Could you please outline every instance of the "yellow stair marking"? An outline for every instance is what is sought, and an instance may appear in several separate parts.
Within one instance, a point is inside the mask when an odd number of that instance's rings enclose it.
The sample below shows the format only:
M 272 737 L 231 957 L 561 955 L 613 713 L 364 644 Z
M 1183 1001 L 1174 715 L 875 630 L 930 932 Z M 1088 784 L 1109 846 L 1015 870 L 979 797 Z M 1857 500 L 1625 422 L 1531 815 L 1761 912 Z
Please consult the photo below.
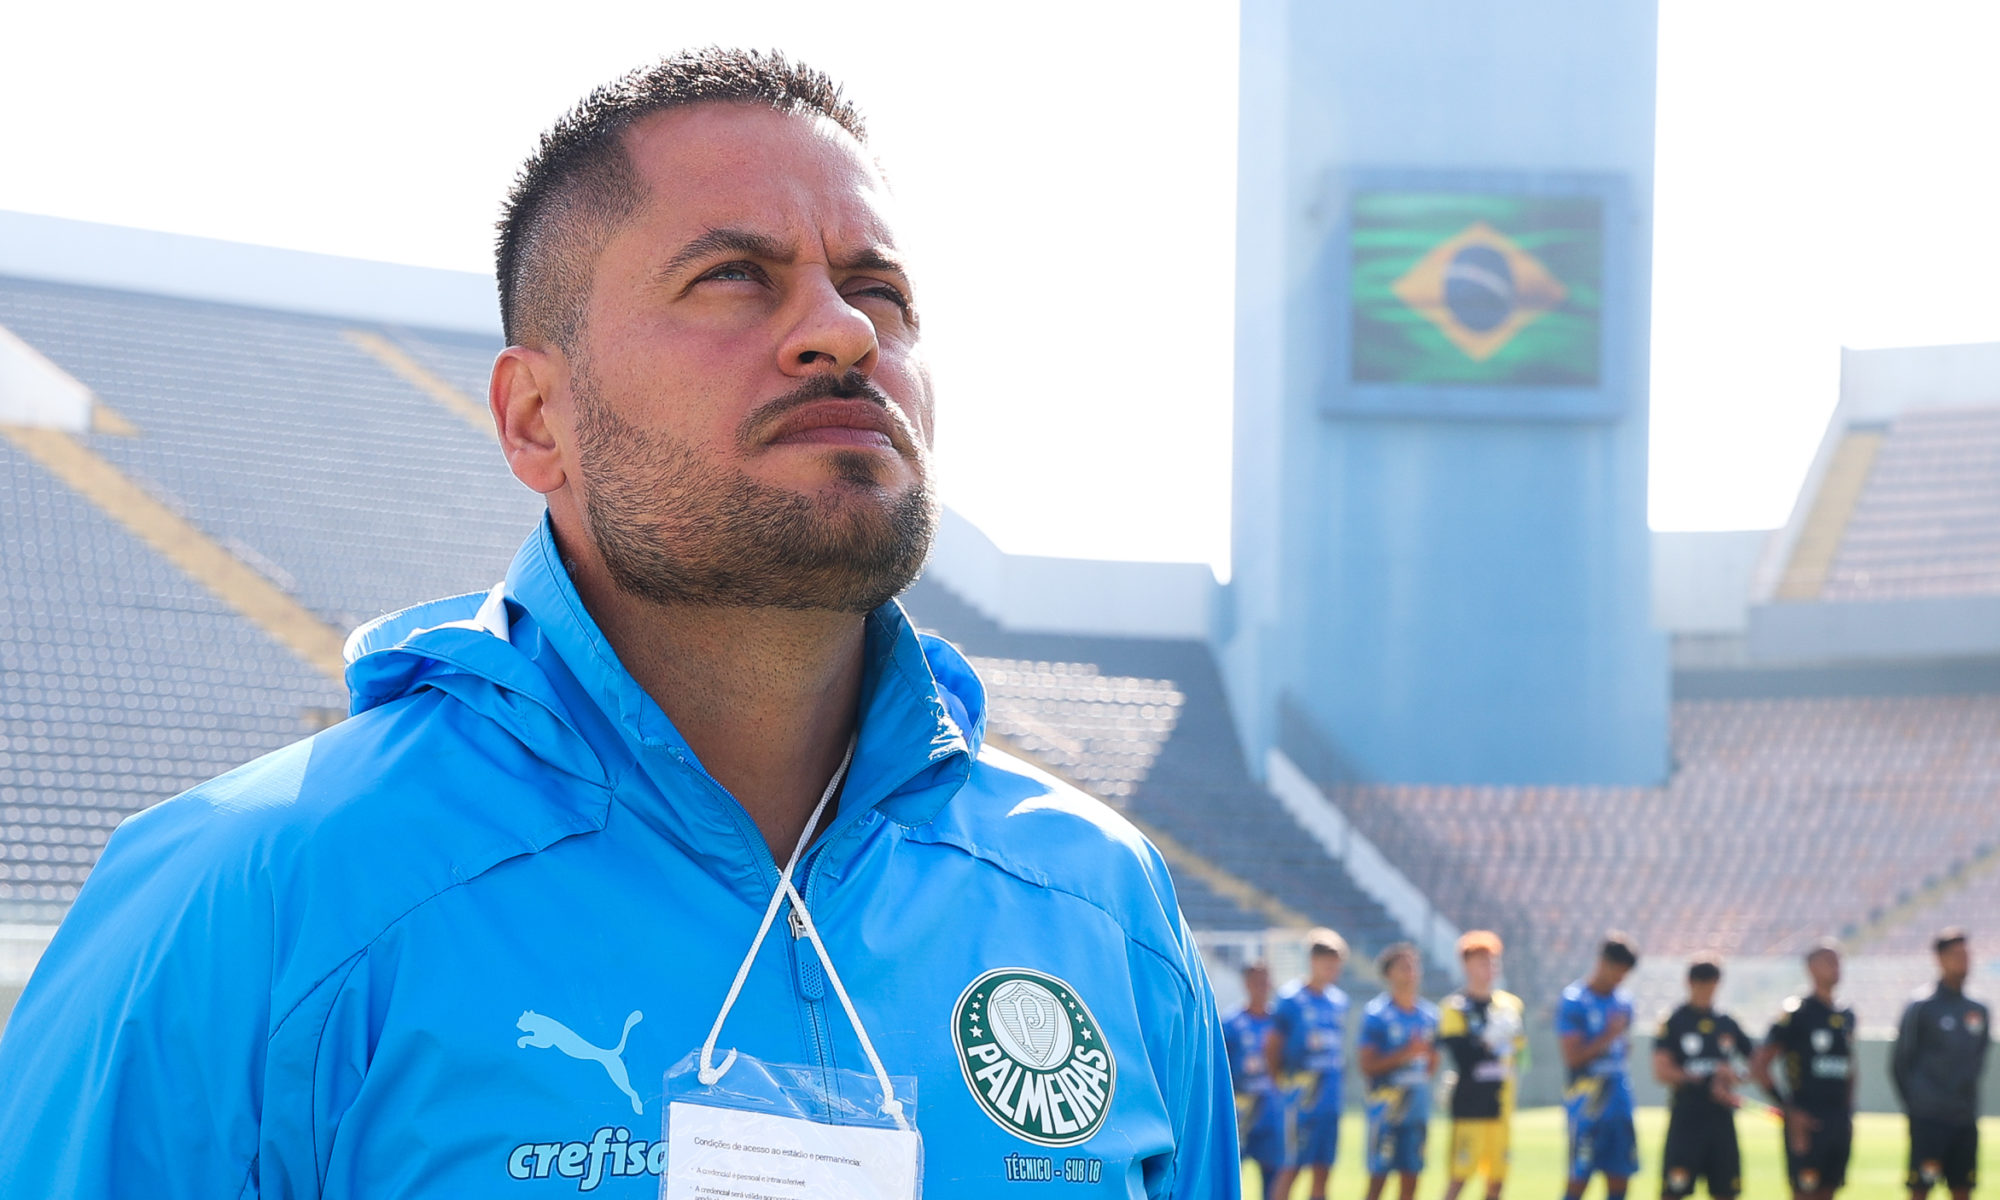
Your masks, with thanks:
M 1843 538 L 1886 435 L 1879 431 L 1845 433 L 1823 478 L 1776 593 L 1776 599 L 1783 601 L 1814 601 L 1820 596 Z
M 0 435 L 106 514 L 121 523 L 229 607 L 265 631 L 313 667 L 337 682 L 344 677 L 343 635 L 148 493 L 116 468 L 69 435 L 54 430 L 0 425 Z
M 467 396 L 430 370 L 384 336 L 371 331 L 349 329 L 342 334 L 346 339 L 480 432 L 491 436 L 494 432 L 490 414 L 486 406 Z
M 1317 924 L 1272 896 L 1190 849 L 1173 837 L 1121 809 L 1120 813 L 1151 841 L 1171 870 L 1194 878 L 1244 909 L 1262 914 L 1276 927 L 1307 929 Z M 988 745 L 1055 777 L 1085 793 L 1095 795 L 1085 785 L 1018 748 L 1004 737 L 988 731 L 985 740 Z
M 137 437 L 140 433 L 139 428 L 122 415 L 99 400 L 93 399 L 91 411 L 91 432 L 101 434 L 123 437 Z

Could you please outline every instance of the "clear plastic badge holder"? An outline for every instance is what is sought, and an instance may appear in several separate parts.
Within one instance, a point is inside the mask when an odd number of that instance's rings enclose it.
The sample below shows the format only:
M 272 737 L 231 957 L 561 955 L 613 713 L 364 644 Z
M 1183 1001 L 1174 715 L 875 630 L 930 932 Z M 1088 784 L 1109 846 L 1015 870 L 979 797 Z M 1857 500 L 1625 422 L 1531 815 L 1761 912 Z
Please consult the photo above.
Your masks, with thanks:
M 698 1052 L 692 1052 L 667 1072 L 665 1133 L 669 1160 L 660 1189 L 665 1200 L 913 1200 L 921 1196 L 922 1146 L 914 1125 L 915 1081 L 913 1077 L 891 1077 L 903 1114 L 900 1120 L 883 1109 L 879 1083 L 871 1072 L 769 1064 L 742 1054 L 717 1083 L 701 1084 Z
M 914 1121 L 915 1079 L 888 1075 L 792 880 L 800 855 L 852 761 L 853 741 L 847 751 L 783 869 L 757 932 L 702 1047 L 677 1063 L 665 1076 L 666 1111 L 663 1138 L 669 1153 L 660 1195 L 669 1200 L 920 1200 L 923 1149 Z M 764 1063 L 730 1048 L 719 1064 L 714 1059 L 719 1035 L 781 906 L 789 900 L 868 1059 L 871 1073 Z

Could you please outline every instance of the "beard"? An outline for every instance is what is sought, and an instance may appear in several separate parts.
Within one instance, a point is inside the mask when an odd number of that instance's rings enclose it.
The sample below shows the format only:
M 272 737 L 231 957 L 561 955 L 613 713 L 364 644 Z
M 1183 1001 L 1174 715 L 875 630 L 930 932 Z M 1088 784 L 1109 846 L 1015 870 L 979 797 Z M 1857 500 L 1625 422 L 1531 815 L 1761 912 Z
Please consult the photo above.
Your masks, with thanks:
M 831 450 L 836 480 L 813 495 L 767 485 L 669 435 L 638 429 L 611 410 L 581 363 L 572 379 L 577 408 L 579 483 L 588 532 L 614 584 L 627 594 L 659 604 L 867 613 L 904 591 L 916 577 L 928 555 L 940 518 L 923 449 L 912 439 L 917 481 L 898 496 L 881 495 L 881 463 L 871 451 Z M 887 398 L 864 377 L 852 371 L 846 377 L 818 376 L 750 415 L 738 440 L 745 445 L 754 420 L 826 397 L 865 397 L 889 406 Z

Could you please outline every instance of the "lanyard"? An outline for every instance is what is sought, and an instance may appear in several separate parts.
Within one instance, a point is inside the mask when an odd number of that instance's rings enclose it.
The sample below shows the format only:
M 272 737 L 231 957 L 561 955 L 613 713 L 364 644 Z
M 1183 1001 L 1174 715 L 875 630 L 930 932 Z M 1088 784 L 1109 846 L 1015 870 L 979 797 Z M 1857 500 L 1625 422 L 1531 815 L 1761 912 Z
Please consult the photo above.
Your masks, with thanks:
M 900 1129 L 909 1129 L 902 1102 L 896 1098 L 891 1080 L 865 1029 L 818 932 L 813 919 L 793 881 L 796 866 L 823 813 L 843 781 L 852 762 L 856 738 L 851 736 L 842 760 L 805 825 L 792 852 L 780 872 L 779 879 L 755 935 L 701 1049 L 698 1078 L 704 1086 L 714 1086 L 738 1059 L 737 1049 L 729 1048 L 719 1066 L 714 1061 L 716 1046 L 726 1018 L 739 996 L 754 962 L 781 906 L 788 900 L 825 971 L 835 993 L 854 1030 L 883 1094 L 882 1112 L 892 1118 Z

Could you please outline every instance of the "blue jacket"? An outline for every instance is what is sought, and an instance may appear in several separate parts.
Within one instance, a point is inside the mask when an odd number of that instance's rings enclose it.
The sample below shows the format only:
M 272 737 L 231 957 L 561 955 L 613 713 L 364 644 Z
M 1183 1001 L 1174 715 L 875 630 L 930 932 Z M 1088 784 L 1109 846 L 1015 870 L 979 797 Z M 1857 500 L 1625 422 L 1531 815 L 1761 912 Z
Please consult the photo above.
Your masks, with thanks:
M 664 1073 L 702 1042 L 778 878 L 761 835 L 618 661 L 571 586 L 544 522 L 494 593 L 430 602 L 359 630 L 349 644 L 352 719 L 131 818 L 119 829 L 38 967 L 0 1044 L 0 1195 L 102 1197 L 657 1196 Z M 1213 997 L 1160 858 L 1137 831 L 1099 803 L 982 744 L 982 685 L 952 646 L 915 631 L 894 603 L 868 616 L 859 742 L 837 815 L 803 858 L 797 883 L 890 1073 L 913 1076 L 929 1196 L 1010 1196 L 1009 1179 L 1079 1177 L 1130 1198 L 1236 1196 L 1238 1167 L 1230 1082 Z M 865 1072 L 867 1064 L 811 949 L 778 922 L 719 1041 L 765 1061 Z

